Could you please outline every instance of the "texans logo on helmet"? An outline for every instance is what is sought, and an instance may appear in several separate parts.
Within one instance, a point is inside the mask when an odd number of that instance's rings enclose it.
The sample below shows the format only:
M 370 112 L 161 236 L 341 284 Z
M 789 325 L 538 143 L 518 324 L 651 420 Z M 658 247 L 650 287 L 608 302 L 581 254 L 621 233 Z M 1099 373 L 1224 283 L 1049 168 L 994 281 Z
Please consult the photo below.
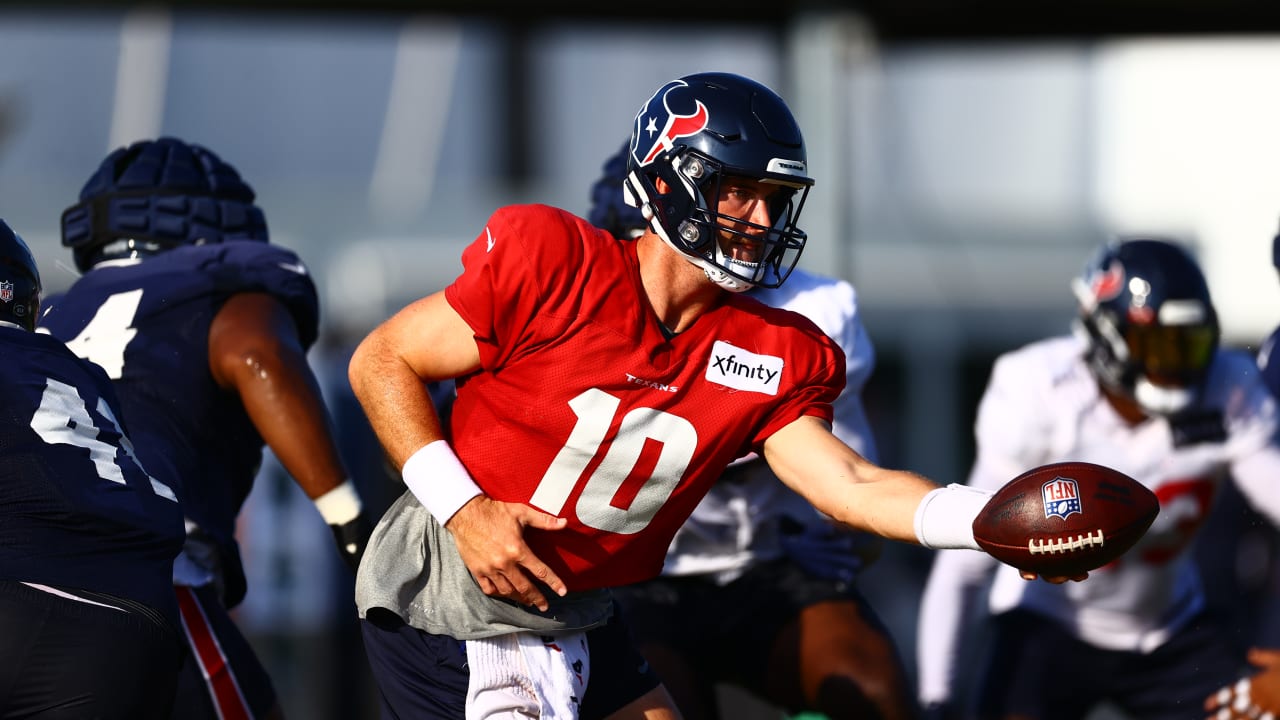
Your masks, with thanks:
M 1090 290 L 1098 302 L 1109 300 L 1117 296 L 1122 290 L 1125 276 L 1124 269 L 1118 260 L 1113 260 L 1107 269 L 1103 272 L 1097 272 L 1090 280 Z
M 1042 485 L 1042 494 L 1045 516 L 1047 518 L 1055 516 L 1065 519 L 1073 513 L 1082 513 L 1080 497 L 1078 486 L 1074 479 L 1058 476 Z
M 14 296 L 14 286 L 12 282 L 6 281 L 0 281 L 0 300 L 7 303 L 12 301 Z
M 683 81 L 677 80 L 666 84 L 651 97 L 636 116 L 637 132 L 637 146 L 630 149 L 641 167 L 653 162 L 659 154 L 672 148 L 676 139 L 697 134 L 708 126 L 709 112 L 701 101 L 694 99 L 692 107 L 687 107 L 689 101 L 682 97 L 688 84 Z M 689 113 L 681 114 L 678 109 L 688 109 Z M 643 142 L 649 143 L 647 148 L 640 147 Z M 683 99 L 687 108 L 680 108 Z

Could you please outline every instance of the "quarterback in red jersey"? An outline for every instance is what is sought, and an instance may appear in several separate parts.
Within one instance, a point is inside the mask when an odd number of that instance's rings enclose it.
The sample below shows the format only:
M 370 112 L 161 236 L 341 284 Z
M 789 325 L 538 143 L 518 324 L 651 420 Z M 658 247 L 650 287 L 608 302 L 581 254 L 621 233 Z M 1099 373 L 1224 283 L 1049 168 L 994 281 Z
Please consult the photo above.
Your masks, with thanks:
M 483 237 L 464 252 L 464 275 L 445 291 L 445 297 L 476 335 L 483 370 L 461 381 L 453 414 L 454 449 L 473 476 L 491 478 L 484 492 L 494 500 L 526 504 L 568 520 L 563 531 L 528 533 L 528 544 L 572 590 L 625 584 L 657 575 L 671 539 L 723 467 L 793 421 L 809 415 L 829 423 L 832 401 L 843 386 L 843 359 L 833 342 L 805 318 L 766 307 L 749 297 L 725 294 L 689 327 L 668 337 L 648 306 L 641 284 L 639 243 L 621 242 L 568 213 L 543 206 L 500 209 L 490 220 Z M 513 456 L 527 468 L 537 472 L 511 473 Z
M 977 550 L 970 524 L 989 496 L 960 487 L 943 488 L 916 474 L 879 468 L 831 434 L 832 402 L 843 388 L 845 360 L 839 347 L 806 318 L 737 293 L 755 287 L 777 287 L 787 279 L 806 242 L 796 223 L 811 185 L 801 133 L 783 99 L 756 81 L 728 73 L 700 73 L 668 82 L 639 110 L 632 130 L 625 193 L 650 221 L 648 230 L 636 240 L 620 240 L 561 210 L 535 205 L 500 208 L 463 255 L 464 273 L 448 288 L 415 302 L 375 329 L 357 348 L 350 365 L 351 384 L 391 460 L 400 468 L 408 489 L 379 522 L 356 581 L 366 647 L 388 717 L 678 718 L 668 694 L 630 644 L 607 588 L 656 576 L 671 538 L 728 463 L 753 451 L 762 455 L 779 478 L 836 521 L 892 539 Z M 448 441 L 423 381 L 457 381 Z

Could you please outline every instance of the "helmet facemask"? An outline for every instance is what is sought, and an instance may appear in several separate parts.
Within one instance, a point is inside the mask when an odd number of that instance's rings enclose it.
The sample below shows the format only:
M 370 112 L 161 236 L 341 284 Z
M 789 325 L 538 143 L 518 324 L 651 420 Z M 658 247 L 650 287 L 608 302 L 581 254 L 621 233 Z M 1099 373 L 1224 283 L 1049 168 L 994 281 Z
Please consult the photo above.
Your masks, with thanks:
M 761 182 L 779 185 L 769 201 L 768 213 L 773 224 L 767 227 L 744 219 L 720 213 L 718 209 L 723 185 L 727 176 L 755 179 L 749 171 L 736 171 L 694 150 L 679 147 L 645 168 L 653 177 L 631 170 L 624 184 L 624 196 L 627 203 L 640 208 L 654 231 L 669 245 L 702 269 L 713 282 L 729 291 L 740 292 L 756 287 L 775 288 L 781 285 L 793 270 L 808 238 L 796 225 L 808 192 L 809 184 L 784 182 L 773 178 L 758 178 Z M 757 257 L 742 257 L 742 248 L 758 245 Z M 664 181 L 667 191 L 660 194 L 655 178 Z

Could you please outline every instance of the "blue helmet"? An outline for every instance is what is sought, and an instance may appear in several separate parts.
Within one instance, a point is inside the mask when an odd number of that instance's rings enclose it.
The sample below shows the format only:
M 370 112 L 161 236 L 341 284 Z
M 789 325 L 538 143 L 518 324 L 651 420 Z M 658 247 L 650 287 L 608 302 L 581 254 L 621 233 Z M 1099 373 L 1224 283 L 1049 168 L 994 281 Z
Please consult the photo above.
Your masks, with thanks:
M 103 260 L 145 256 L 183 245 L 196 245 L 234 240 L 268 241 L 264 212 L 254 204 L 255 193 L 234 168 L 205 148 L 169 136 L 155 140 L 140 141 L 109 153 L 81 190 L 79 202 L 62 213 L 62 245 L 72 248 L 77 267 L 84 272 Z
M 1083 274 L 1073 282 L 1073 290 L 1081 306 L 1075 329 L 1086 342 L 1088 366 L 1101 385 L 1138 403 L 1148 414 L 1171 415 L 1188 407 L 1199 391 L 1220 343 L 1220 327 L 1205 277 L 1196 261 L 1183 247 L 1164 239 L 1143 237 L 1118 240 L 1099 249 L 1087 263 Z
M 796 226 L 808 191 L 815 181 L 807 175 L 806 151 L 801 132 L 786 103 L 775 92 L 755 81 L 732 73 L 699 73 L 665 83 L 636 114 L 630 141 L 624 200 L 640 209 L 654 233 L 705 271 L 710 279 L 726 289 L 739 292 L 755 286 L 770 288 L 781 286 L 797 262 L 808 237 Z M 717 213 L 720 184 L 725 176 L 742 177 L 780 186 L 770 203 L 771 227 L 765 227 Z M 728 257 L 719 240 L 725 235 L 736 235 L 764 242 L 763 257 L 757 262 L 744 262 Z M 664 182 L 666 190 L 660 193 L 657 180 Z
M 41 282 L 37 266 L 27 244 L 0 218 L 0 320 L 16 324 L 28 330 L 34 330 L 40 306 Z
M 627 204 L 624 199 L 623 183 L 626 176 L 629 151 L 629 143 L 624 143 L 619 150 L 606 161 L 602 169 L 602 175 L 591 187 L 591 206 L 587 218 L 594 226 L 607 230 L 617 238 L 626 238 L 633 237 L 643 232 L 648 223 L 642 212 L 637 208 Z

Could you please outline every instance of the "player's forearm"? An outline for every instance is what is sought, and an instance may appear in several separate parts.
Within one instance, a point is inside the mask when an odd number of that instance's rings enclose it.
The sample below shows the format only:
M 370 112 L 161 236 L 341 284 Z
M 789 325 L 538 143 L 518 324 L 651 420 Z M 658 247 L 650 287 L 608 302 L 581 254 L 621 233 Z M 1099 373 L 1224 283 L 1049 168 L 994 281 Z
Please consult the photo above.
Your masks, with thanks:
M 430 443 L 443 437 L 443 432 L 426 384 L 380 335 L 375 329 L 357 348 L 351 359 L 348 373 L 351 386 L 381 444 L 396 468 L 400 469 L 413 453 Z
M 847 511 L 847 517 L 835 516 L 840 520 L 856 528 L 866 530 L 893 540 L 914 543 L 919 542 L 916 525 L 917 512 L 926 496 L 939 487 L 935 483 L 920 475 L 906 471 L 892 470 L 864 463 L 860 469 L 856 480 L 841 492 Z
M 817 418 L 802 418 L 769 437 L 765 444 L 765 456 L 771 467 L 782 481 L 804 497 L 819 510 L 844 524 L 894 540 L 918 543 L 913 518 L 922 499 L 938 486 L 921 475 L 879 467 L 859 455 L 838 439 Z

